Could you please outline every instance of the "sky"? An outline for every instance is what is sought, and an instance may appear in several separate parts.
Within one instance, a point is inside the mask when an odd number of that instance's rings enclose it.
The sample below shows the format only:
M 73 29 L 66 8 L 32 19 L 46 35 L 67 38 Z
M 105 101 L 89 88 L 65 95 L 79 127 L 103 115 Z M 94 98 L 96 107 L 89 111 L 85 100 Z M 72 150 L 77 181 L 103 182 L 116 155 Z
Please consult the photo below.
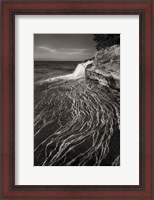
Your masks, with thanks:
M 96 50 L 95 46 L 95 42 L 93 40 L 93 35 L 91 34 L 34 34 L 34 60 L 41 61 L 80 61 L 91 58 L 93 57 Z

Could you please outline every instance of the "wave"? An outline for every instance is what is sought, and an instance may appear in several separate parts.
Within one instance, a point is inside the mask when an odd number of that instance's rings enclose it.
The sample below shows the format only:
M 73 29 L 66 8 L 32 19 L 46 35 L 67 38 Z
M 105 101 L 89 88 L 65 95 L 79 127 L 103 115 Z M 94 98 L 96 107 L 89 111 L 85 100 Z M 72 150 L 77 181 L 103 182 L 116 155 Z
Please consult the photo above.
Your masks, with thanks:
M 87 66 L 93 62 L 94 61 L 90 61 L 88 60 L 87 62 L 78 64 L 76 68 L 73 73 L 65 75 L 63 75 L 55 77 L 49 78 L 45 80 L 41 81 L 39 81 L 39 84 L 43 84 L 48 83 L 57 82 L 59 80 L 67 81 L 68 80 L 73 80 L 78 79 L 85 76 L 85 70 Z

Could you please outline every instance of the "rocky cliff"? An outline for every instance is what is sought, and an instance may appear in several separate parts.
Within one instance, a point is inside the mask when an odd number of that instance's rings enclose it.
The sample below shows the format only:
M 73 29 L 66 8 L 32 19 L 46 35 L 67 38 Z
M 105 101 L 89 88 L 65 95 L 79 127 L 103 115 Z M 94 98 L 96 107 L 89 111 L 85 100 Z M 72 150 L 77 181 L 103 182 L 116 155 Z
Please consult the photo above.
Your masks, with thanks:
M 96 52 L 96 54 L 93 60 L 93 63 L 87 66 L 85 73 L 86 78 L 95 81 L 95 82 L 117 90 L 120 90 L 120 46 L 118 45 L 114 45 L 110 47 L 103 48 Z

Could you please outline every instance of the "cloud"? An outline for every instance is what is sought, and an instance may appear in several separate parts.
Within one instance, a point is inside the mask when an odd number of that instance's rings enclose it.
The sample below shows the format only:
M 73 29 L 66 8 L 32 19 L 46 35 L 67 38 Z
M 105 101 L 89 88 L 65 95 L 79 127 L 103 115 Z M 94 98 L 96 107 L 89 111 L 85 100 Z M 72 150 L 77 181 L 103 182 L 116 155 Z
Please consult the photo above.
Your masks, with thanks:
M 62 48 L 58 50 L 60 51 L 58 52 L 63 52 L 65 54 L 76 54 L 87 53 L 87 50 L 89 49 L 84 49 L 70 48 Z
M 46 51 L 50 53 L 61 54 L 71 54 L 69 55 L 78 54 L 82 54 L 80 53 L 84 54 L 83 53 L 87 54 L 88 53 L 88 49 L 81 48 L 83 49 L 77 48 L 60 48 L 54 49 L 50 47 L 43 46 L 39 46 L 39 48 Z
M 39 46 L 39 48 L 49 52 L 54 53 L 55 52 L 56 54 L 57 51 L 58 50 L 47 47 L 43 46 Z

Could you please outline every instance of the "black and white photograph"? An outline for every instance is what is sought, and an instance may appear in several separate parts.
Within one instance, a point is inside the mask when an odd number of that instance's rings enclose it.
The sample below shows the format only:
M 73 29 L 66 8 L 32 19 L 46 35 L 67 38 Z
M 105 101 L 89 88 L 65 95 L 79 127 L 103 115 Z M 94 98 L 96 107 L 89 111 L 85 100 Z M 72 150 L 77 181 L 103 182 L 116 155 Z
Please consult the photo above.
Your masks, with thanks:
M 34 34 L 34 166 L 120 166 L 120 34 Z

